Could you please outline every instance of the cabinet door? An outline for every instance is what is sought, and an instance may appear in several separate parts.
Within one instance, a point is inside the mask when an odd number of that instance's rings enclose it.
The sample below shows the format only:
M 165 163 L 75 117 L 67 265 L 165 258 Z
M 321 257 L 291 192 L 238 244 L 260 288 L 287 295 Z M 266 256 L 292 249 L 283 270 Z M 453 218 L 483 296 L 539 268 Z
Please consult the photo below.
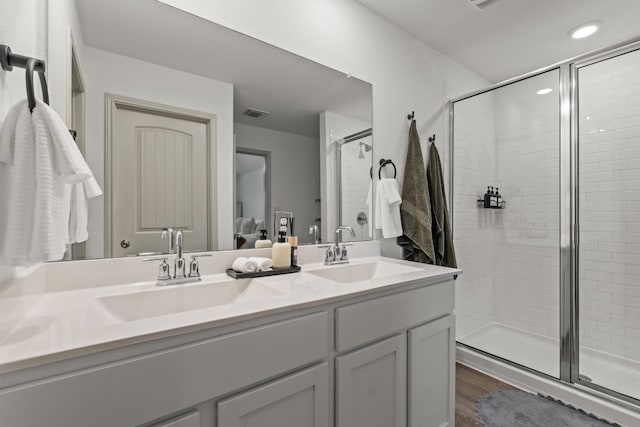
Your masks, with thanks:
M 169 421 L 164 421 L 150 427 L 200 427 L 200 414 L 197 412 L 193 412 L 188 414 L 180 416 Z
M 328 368 L 326 363 L 321 365 L 264 385 L 230 398 L 218 402 L 218 427 L 281 427 L 285 426 L 306 427 L 328 427 L 328 400 L 329 396 L 328 385 Z
M 441 427 L 454 425 L 455 397 L 455 317 L 452 315 L 413 329 L 409 331 L 409 427 Z
M 337 427 L 406 427 L 406 337 L 402 334 L 336 358 L 337 410 Z

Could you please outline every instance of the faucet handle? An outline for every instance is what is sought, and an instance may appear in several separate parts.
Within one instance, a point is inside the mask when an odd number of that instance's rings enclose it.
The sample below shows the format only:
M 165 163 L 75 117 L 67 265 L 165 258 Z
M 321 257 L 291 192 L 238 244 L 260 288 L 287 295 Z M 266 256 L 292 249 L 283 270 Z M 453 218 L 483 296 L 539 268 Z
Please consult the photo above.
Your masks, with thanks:
M 159 257 L 157 258 L 149 258 L 143 259 L 143 262 L 156 261 L 161 261 L 159 268 L 158 277 L 158 281 L 169 280 L 170 278 L 170 267 L 168 263 L 167 262 L 168 257 Z
M 204 257 L 209 257 L 213 255 L 211 254 L 203 254 L 201 255 L 192 255 L 191 258 L 188 277 L 195 278 L 199 278 L 200 276 L 199 267 L 199 263 L 197 259 L 197 258 Z

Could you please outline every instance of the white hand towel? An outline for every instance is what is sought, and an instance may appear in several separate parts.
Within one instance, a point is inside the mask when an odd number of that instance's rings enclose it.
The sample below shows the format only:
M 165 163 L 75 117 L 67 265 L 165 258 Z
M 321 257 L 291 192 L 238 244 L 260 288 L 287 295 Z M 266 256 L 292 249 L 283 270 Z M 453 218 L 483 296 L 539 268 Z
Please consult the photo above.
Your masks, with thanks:
M 6 181 L 0 183 L 7 201 L 6 217 L 1 219 L 0 226 L 2 230 L 3 239 L 0 243 L 0 254 L 6 265 L 24 265 L 28 263 L 35 212 L 36 175 L 35 164 L 35 143 L 27 101 L 26 100 L 17 104 L 10 109 L 0 131 L 0 160 L 8 170 L 2 176 Z
M 258 265 L 255 261 L 251 261 L 249 258 L 243 257 L 239 257 L 232 263 L 232 269 L 237 272 L 242 273 L 252 273 L 258 271 Z
M 84 197 L 81 192 L 68 188 L 68 185 L 87 181 L 91 194 L 99 195 L 101 191 L 95 182 L 89 168 L 63 122 L 49 106 L 38 100 L 32 114 L 29 110 L 26 100 L 18 103 L 9 111 L 0 131 L 0 162 L 8 166 L 9 172 L 1 175 L 3 181 L 0 185 L 7 190 L 8 207 L 5 221 L 0 220 L 0 236 L 4 237 L 0 245 L 0 256 L 8 265 L 23 265 L 35 262 L 43 262 L 62 259 L 66 250 L 66 243 L 83 237 L 86 232 L 86 200 L 80 202 L 77 197 Z M 73 222 L 74 240 L 70 237 L 71 197 L 75 197 Z
M 403 234 L 400 212 L 400 205 L 402 201 L 396 180 L 393 178 L 382 178 L 378 183 L 376 194 L 377 196 L 375 201 L 376 209 L 376 219 L 375 217 L 376 228 L 382 229 L 383 238 L 391 238 L 399 236 Z
M 273 267 L 273 263 L 272 259 L 264 257 L 250 257 L 249 260 L 255 262 L 258 266 L 258 271 L 265 271 L 269 270 Z

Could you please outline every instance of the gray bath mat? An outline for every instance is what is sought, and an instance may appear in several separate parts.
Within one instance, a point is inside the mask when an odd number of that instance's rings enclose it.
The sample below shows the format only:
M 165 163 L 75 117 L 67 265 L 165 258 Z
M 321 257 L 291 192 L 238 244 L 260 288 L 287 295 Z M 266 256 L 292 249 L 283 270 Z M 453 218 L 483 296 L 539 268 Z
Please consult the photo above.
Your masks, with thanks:
M 501 390 L 483 395 L 476 403 L 476 409 L 479 417 L 485 427 L 610 427 L 619 425 L 604 421 L 582 411 L 544 397 L 517 390 Z

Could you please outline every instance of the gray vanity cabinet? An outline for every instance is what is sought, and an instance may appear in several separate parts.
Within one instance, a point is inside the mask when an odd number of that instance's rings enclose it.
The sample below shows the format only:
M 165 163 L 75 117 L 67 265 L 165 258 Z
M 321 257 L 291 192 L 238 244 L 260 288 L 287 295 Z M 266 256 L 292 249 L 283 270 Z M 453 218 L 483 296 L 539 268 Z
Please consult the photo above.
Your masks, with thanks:
M 282 427 L 286 426 L 305 427 L 329 427 L 329 415 L 328 364 L 323 364 L 269 383 L 232 397 L 222 400 L 218 404 L 218 427 Z
M 452 426 L 455 379 L 455 345 L 453 308 L 454 304 L 454 286 L 451 280 L 339 307 L 336 310 L 336 328 L 335 347 L 339 354 L 336 358 L 336 418 L 338 427 L 431 427 Z
M 409 357 L 408 361 L 409 369 L 409 404 L 408 409 L 409 427 L 450 427 L 454 425 L 455 400 L 455 317 L 451 315 L 409 330 Z
M 400 334 L 336 358 L 337 427 L 406 427 L 406 341 L 405 334 Z

